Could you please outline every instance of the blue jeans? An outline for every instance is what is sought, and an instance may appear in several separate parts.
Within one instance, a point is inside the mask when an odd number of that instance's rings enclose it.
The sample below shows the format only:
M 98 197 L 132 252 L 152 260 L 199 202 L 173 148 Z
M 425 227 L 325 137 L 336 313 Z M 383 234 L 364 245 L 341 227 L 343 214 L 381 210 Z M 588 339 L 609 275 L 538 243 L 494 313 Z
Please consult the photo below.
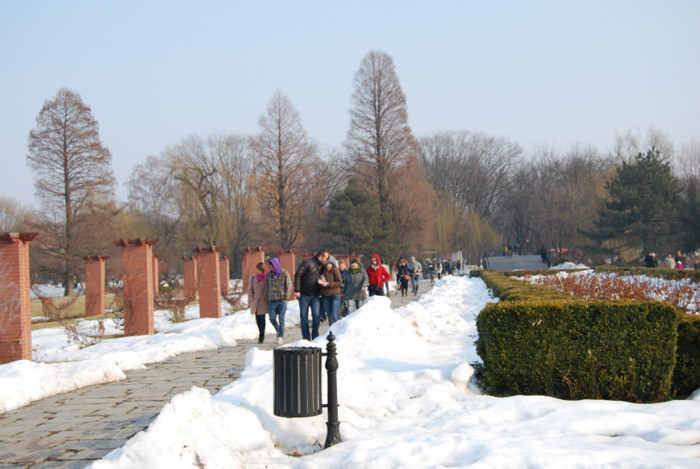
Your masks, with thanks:
M 322 312 L 327 314 L 329 323 L 329 326 L 340 319 L 341 297 L 340 294 L 338 294 L 325 297 L 321 297 L 321 308 Z
M 416 294 L 418 290 L 419 286 L 419 282 L 420 276 L 418 275 L 412 275 L 411 278 L 411 284 L 413 293 Z
M 319 336 L 320 314 L 320 296 L 316 295 L 302 295 L 298 298 L 300 313 L 300 325 L 303 339 L 308 340 L 312 340 Z M 308 313 L 309 307 L 311 308 L 312 320 L 312 330 L 310 335 L 309 331 L 309 320 Z
M 285 317 L 287 306 L 286 301 L 269 301 L 269 316 L 271 324 L 272 324 L 277 332 L 277 337 L 283 338 L 284 336 Z
M 365 304 L 366 300 L 353 300 L 351 299 L 347 301 L 348 308 L 347 306 L 347 313 L 349 314 L 356 311 L 357 310 Z

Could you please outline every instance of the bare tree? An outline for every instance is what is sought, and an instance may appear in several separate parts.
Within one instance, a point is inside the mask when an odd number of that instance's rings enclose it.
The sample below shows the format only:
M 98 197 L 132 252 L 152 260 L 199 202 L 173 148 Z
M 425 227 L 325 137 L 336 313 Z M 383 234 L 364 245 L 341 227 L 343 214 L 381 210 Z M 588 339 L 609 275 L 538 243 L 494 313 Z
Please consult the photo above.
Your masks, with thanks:
M 649 148 L 653 147 L 659 149 L 661 153 L 668 158 L 672 158 L 674 154 L 673 144 L 663 132 L 653 127 L 649 127 L 644 136 L 639 128 L 635 131 L 629 130 L 623 135 L 617 134 L 614 146 L 610 156 L 615 160 L 615 164 L 629 163 L 633 161 L 639 153 L 643 153 Z
M 53 253 L 63 265 L 58 269 L 64 282 L 66 295 L 72 294 L 73 282 L 79 273 L 82 256 L 112 240 L 100 240 L 99 232 L 110 232 L 110 223 L 118 212 L 114 204 L 114 187 L 115 181 L 111 167 L 111 153 L 102 144 L 99 137 L 99 127 L 90 109 L 76 92 L 64 88 L 59 91 L 54 99 L 45 103 L 36 120 L 37 125 L 30 133 L 27 160 L 34 173 L 36 193 L 42 204 L 42 214 L 38 228 L 42 231 L 42 224 L 49 228 L 46 234 L 53 232 L 53 236 L 44 236 L 39 238 L 40 249 Z M 58 225 L 62 228 L 61 232 L 55 229 Z
M 692 138 L 688 143 L 682 145 L 680 151 L 675 160 L 675 170 L 678 176 L 682 180 L 687 180 L 691 179 L 700 180 L 700 141 Z
M 392 220 L 391 210 L 392 174 L 401 166 L 407 163 L 411 155 L 415 155 L 416 147 L 408 122 L 406 99 L 399 82 L 392 59 L 386 52 L 370 51 L 363 59 L 354 79 L 353 106 L 350 111 L 351 120 L 346 142 L 349 165 L 357 180 L 377 195 L 382 217 L 386 220 Z
M 461 131 L 441 133 L 420 140 L 419 151 L 419 160 L 422 169 L 440 197 L 449 199 L 451 203 L 476 212 L 480 218 L 493 221 L 501 215 L 505 201 L 505 196 L 510 191 L 514 169 L 522 154 L 520 146 L 505 138 L 497 138 L 478 133 Z
M 172 176 L 172 166 L 167 158 L 162 155 L 158 157 L 150 156 L 142 163 L 135 166 L 129 180 L 129 190 L 127 210 L 122 218 L 122 232 L 124 237 L 131 238 L 140 237 L 159 240 L 158 244 L 154 246 L 154 254 L 159 255 L 161 260 L 171 266 L 178 265 L 181 257 L 187 249 L 193 247 L 184 243 L 181 235 L 183 219 L 178 202 L 176 181 Z
M 346 186 L 345 181 L 347 176 L 346 167 L 339 153 L 334 149 L 330 148 L 323 150 L 324 155 L 317 163 L 307 169 L 311 174 L 311 179 L 314 183 L 307 186 L 303 216 L 308 222 L 303 224 L 302 233 L 303 240 L 300 247 L 312 251 L 318 250 L 318 246 L 330 246 L 331 237 L 328 233 L 327 227 L 323 226 L 326 222 L 326 216 L 328 212 L 330 203 Z
M 137 166 L 131 176 L 129 201 L 134 218 L 140 220 L 139 225 L 154 237 L 162 241 L 156 246 L 157 254 L 167 257 L 170 265 L 177 263 L 180 256 L 186 253 L 196 244 L 226 246 L 233 257 L 238 256 L 239 248 L 246 238 L 249 213 L 249 182 L 252 172 L 252 161 L 247 138 L 229 134 L 214 134 L 205 139 L 195 136 L 188 137 L 178 144 L 169 147 L 158 157 L 149 157 L 145 163 Z
M 573 147 L 563 156 L 556 148 L 542 146 L 534 150 L 531 160 L 521 166 L 514 179 L 514 187 L 507 202 L 508 214 L 505 218 L 510 221 L 510 231 L 505 233 L 508 238 L 527 248 L 537 249 L 541 247 L 554 248 L 581 248 L 591 243 L 580 233 L 591 229 L 605 198 L 605 183 L 612 169 L 608 162 L 599 155 L 595 149 L 583 147 Z
M 28 213 L 28 209 L 19 204 L 17 200 L 11 197 L 0 196 L 0 233 L 21 231 Z
M 255 180 L 255 191 L 260 219 L 259 232 L 260 236 L 274 236 L 280 249 L 289 249 L 295 246 L 305 221 L 303 211 L 308 190 L 313 184 L 311 167 L 318 163 L 315 145 L 310 142 L 302 125 L 299 114 L 290 101 L 281 91 L 277 91 L 269 103 L 266 112 L 259 120 L 260 131 L 252 140 L 252 148 L 256 157 Z

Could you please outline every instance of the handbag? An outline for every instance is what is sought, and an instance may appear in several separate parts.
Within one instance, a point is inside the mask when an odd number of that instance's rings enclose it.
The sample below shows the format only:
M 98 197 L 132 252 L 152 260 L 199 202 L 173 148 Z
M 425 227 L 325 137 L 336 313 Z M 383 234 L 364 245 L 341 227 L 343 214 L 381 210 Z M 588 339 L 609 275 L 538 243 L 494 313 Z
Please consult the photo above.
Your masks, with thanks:
M 404 274 L 403 278 L 406 280 L 410 280 L 411 278 L 411 276 L 406 274 L 405 276 Z

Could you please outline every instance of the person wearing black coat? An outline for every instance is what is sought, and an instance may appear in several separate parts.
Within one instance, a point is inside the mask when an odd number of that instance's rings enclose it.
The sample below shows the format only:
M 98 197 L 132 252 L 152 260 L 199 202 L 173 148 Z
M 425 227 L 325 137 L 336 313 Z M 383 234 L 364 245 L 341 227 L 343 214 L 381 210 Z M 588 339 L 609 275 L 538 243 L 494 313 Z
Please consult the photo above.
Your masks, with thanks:
M 320 278 L 325 265 L 328 261 L 330 254 L 328 250 L 322 249 L 313 257 L 302 261 L 297 268 L 294 279 L 294 285 L 295 295 L 298 299 L 300 312 L 300 323 L 303 339 L 308 340 L 314 340 L 319 334 L 321 302 L 320 291 L 322 279 Z M 312 319 L 312 328 L 310 333 L 309 329 L 309 316 L 308 318 L 309 307 L 311 309 Z

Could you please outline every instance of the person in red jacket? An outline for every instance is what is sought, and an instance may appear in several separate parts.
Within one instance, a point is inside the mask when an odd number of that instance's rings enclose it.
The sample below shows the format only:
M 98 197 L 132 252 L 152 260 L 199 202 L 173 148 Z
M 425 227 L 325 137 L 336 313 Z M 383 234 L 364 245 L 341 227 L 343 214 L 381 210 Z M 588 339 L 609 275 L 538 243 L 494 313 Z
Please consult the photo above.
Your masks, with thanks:
M 390 275 L 387 271 L 381 264 L 379 256 L 376 253 L 371 256 L 369 268 L 367 268 L 367 273 L 369 281 L 368 291 L 370 297 L 376 295 L 384 296 L 384 291 L 383 287 L 384 283 L 390 280 Z

